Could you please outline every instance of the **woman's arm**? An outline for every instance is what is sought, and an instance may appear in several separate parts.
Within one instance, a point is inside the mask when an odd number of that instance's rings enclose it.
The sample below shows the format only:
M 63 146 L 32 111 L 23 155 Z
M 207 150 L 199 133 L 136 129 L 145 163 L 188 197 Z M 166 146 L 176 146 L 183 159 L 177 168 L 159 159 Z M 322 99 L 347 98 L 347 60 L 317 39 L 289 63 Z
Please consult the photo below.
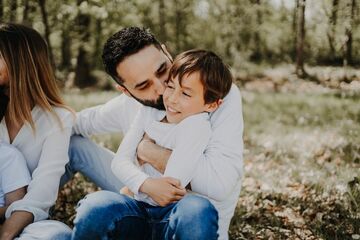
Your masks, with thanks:
M 21 233 L 22 230 L 28 225 L 32 223 L 34 219 L 33 214 L 25 211 L 14 211 L 8 219 L 6 220 L 1 229 L 0 238 L 2 240 L 11 240 Z
M 57 198 L 60 179 L 65 170 L 65 165 L 68 161 L 68 149 L 72 125 L 74 120 L 73 115 L 68 111 L 62 114 L 62 127 L 55 121 L 54 123 L 57 127 L 47 130 L 50 131 L 45 138 L 42 146 L 40 158 L 36 168 L 32 173 L 32 178 L 29 184 L 26 194 L 23 199 L 13 202 L 6 211 L 6 216 L 8 220 L 14 223 L 17 223 L 16 228 L 19 229 L 19 228 L 23 229 L 27 224 L 48 218 L 48 211 L 50 207 L 54 205 Z M 15 228 L 11 228 L 12 232 L 16 230 Z

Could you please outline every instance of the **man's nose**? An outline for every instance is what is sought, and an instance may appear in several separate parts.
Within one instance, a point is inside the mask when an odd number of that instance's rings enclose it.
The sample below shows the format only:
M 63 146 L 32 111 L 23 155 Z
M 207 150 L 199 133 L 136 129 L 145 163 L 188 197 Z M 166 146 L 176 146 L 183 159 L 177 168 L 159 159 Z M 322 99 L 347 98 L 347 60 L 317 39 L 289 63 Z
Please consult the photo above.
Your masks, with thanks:
M 158 95 L 163 95 L 163 94 L 165 90 L 165 85 L 164 81 L 160 80 L 162 79 L 157 78 L 154 83 L 155 87 L 155 90 Z

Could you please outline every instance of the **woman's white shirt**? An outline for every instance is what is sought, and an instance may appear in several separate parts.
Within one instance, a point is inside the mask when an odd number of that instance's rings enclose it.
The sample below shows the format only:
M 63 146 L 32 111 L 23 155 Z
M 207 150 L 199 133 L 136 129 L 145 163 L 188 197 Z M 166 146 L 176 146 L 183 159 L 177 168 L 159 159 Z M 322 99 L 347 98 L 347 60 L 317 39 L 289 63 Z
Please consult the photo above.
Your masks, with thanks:
M 58 115 L 59 120 L 55 118 L 54 114 L 45 111 L 36 105 L 31 112 L 33 120 L 35 124 L 35 133 L 29 124 L 24 124 L 11 144 L 19 150 L 25 158 L 28 169 L 31 175 L 31 181 L 28 186 L 27 193 L 23 199 L 13 202 L 8 208 L 6 212 L 6 219 L 10 216 L 13 211 L 24 211 L 31 212 L 34 217 L 34 222 L 48 218 L 49 207 L 53 206 L 57 198 L 60 179 L 65 171 L 65 164 L 69 161 L 68 154 L 68 150 L 71 131 L 74 121 L 74 116 L 69 110 L 62 108 L 54 107 L 53 110 Z M 0 139 L 5 142 L 10 143 L 8 131 L 4 118 L 0 124 Z

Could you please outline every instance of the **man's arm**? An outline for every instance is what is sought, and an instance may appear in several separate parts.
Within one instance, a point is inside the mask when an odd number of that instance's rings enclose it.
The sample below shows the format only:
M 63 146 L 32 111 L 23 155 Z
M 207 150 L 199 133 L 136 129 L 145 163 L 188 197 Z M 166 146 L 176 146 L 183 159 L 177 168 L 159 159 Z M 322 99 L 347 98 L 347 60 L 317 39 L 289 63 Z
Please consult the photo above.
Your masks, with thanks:
M 93 107 L 87 108 L 77 113 L 77 117 L 76 122 L 73 128 L 73 133 L 81 135 L 87 137 L 98 134 L 107 133 L 126 133 L 135 117 L 141 105 L 133 99 L 129 97 L 122 93 L 121 95 L 114 98 L 104 104 Z

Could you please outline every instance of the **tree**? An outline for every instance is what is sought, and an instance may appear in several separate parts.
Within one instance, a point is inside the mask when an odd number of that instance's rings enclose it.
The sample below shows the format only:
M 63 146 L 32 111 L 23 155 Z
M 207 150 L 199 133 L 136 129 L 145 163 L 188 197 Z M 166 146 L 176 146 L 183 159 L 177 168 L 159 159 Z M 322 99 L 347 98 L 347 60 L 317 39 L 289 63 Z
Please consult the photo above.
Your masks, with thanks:
M 15 22 L 17 18 L 17 0 L 14 0 L 10 1 L 10 19 L 9 17 L 10 22 Z
M 89 27 L 91 22 L 91 18 L 89 14 L 84 11 L 81 5 L 83 4 L 87 5 L 89 3 L 85 0 L 77 0 L 77 4 L 79 9 L 79 13 L 76 20 L 78 30 L 78 34 L 80 39 L 78 54 L 77 59 L 77 63 L 75 71 L 75 79 L 74 83 L 76 87 L 82 88 L 90 86 L 95 83 L 95 78 L 91 77 L 90 70 L 91 65 L 89 59 L 90 61 L 90 55 L 87 47 L 89 43 L 90 37 L 90 31 Z
M 46 4 L 45 0 L 39 0 L 38 2 L 40 7 L 42 20 L 45 28 L 45 39 L 48 45 L 49 53 L 50 60 L 53 67 L 55 70 L 55 62 L 52 48 L 50 40 L 50 29 L 48 21 L 48 15 L 47 13 L 45 4 Z
M 353 26 L 355 13 L 355 9 L 356 5 L 355 0 L 351 0 L 348 4 L 347 10 L 349 13 L 348 20 L 345 29 L 345 33 L 346 39 L 345 37 L 344 54 L 344 66 L 349 65 L 347 64 L 352 65 L 353 63 L 352 51 L 353 51 L 352 47 L 353 39 L 353 35 L 352 30 L 353 32 Z
M 335 36 L 337 21 L 337 14 L 339 2 L 338 0 L 333 0 L 332 3 L 331 16 L 330 14 L 329 21 L 329 29 L 327 33 L 328 40 L 329 44 L 329 48 L 330 52 L 329 51 L 330 57 L 331 58 L 335 58 L 336 50 L 334 44 L 335 46 L 334 40 L 335 42 Z
M 304 67 L 304 49 L 305 29 L 305 10 L 306 0 L 297 0 L 297 18 L 296 39 L 296 74 L 300 77 L 304 77 L 306 74 Z

